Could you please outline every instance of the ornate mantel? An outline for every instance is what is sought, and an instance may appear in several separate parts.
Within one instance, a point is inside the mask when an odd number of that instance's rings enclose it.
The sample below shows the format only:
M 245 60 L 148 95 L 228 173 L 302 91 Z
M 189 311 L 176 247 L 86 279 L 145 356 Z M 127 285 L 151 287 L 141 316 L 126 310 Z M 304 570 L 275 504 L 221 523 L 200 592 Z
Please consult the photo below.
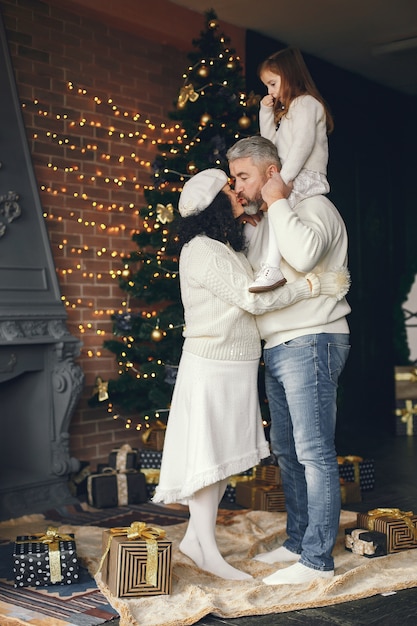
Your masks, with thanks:
M 68 474 L 77 469 L 78 461 L 70 457 L 68 429 L 73 411 L 82 390 L 83 374 L 75 360 L 79 355 L 81 342 L 69 333 L 66 324 L 66 313 L 61 297 L 29 152 L 4 29 L 0 16 L 1 55 L 5 62 L 0 64 L 0 116 L 2 129 L 0 144 L 0 519 L 6 519 L 55 507 L 72 500 L 67 485 Z

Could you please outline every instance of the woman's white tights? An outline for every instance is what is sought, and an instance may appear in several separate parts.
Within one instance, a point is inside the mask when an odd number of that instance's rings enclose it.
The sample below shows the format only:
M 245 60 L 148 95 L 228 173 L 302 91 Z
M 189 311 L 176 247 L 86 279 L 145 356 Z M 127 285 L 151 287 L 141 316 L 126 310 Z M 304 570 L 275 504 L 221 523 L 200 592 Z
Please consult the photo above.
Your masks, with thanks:
M 231 580 L 240 580 L 251 579 L 252 576 L 233 567 L 221 555 L 216 542 L 215 533 L 218 507 L 226 489 L 227 479 L 214 484 L 197 491 L 189 501 L 190 518 L 185 535 L 179 546 L 181 552 L 193 560 L 198 567 L 220 577 Z

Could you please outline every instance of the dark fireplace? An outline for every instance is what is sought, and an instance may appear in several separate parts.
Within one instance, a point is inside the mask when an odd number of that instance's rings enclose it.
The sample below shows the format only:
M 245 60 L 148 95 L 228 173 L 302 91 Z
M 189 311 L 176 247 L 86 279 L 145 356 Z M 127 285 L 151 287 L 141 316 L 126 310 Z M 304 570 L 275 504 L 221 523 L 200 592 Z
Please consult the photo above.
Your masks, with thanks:
M 0 65 L 0 115 L 1 123 L 0 146 L 0 519 L 7 519 L 48 509 L 73 501 L 67 486 L 68 473 L 77 469 L 78 460 L 70 458 L 68 431 L 72 413 L 82 390 L 83 373 L 75 361 L 79 354 L 80 342 L 70 334 L 66 326 L 66 313 L 61 297 L 26 138 L 4 27 L 0 17 L 1 54 L 3 61 Z

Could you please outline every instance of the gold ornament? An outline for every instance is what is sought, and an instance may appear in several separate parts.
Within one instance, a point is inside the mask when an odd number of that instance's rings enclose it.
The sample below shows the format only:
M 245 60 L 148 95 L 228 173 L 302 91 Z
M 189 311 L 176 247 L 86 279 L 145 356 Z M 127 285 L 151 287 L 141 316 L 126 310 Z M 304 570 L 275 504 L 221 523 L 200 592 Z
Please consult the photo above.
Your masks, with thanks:
M 163 333 L 159 327 L 155 327 L 152 331 L 151 333 L 151 337 L 153 341 L 158 342 L 162 340 L 163 338 Z
M 172 222 L 174 219 L 174 206 L 170 203 L 165 206 L 165 205 L 158 203 L 156 208 L 157 216 L 157 220 L 164 224 Z
M 238 120 L 238 124 L 241 128 L 246 129 L 250 127 L 251 123 L 251 121 L 249 117 L 245 115 Z
M 209 69 L 206 65 L 202 65 L 198 70 L 198 74 L 199 76 L 204 78 L 208 77 L 209 73 Z
M 210 122 L 212 118 L 210 114 L 208 113 L 204 113 L 200 119 L 200 123 L 203 125 L 205 125 L 209 123 Z
M 104 382 L 100 376 L 96 377 L 96 385 L 94 389 L 93 394 L 98 394 L 98 400 L 101 402 L 106 400 L 109 398 L 108 391 L 108 382 Z
M 199 95 L 194 89 L 193 84 L 189 83 L 181 87 L 177 105 L 178 108 L 182 108 L 186 105 L 187 101 L 194 102 L 198 99 Z
M 130 276 L 130 269 L 126 267 L 126 268 L 123 269 L 121 273 L 122 275 L 122 277 L 127 278 Z

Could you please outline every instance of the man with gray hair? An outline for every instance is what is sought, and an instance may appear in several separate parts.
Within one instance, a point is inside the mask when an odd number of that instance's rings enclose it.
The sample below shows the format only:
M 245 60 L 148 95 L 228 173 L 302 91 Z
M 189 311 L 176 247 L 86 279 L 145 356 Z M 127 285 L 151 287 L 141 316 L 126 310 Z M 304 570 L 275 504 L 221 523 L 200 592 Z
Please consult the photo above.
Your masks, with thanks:
M 255 556 L 257 560 L 269 563 L 286 562 L 293 564 L 264 578 L 264 583 L 271 585 L 306 583 L 316 578 L 331 578 L 334 574 L 333 548 L 337 537 L 341 504 L 339 474 L 335 444 L 336 404 L 338 381 L 349 353 L 349 329 L 346 317 L 351 310 L 345 298 L 338 300 L 321 295 L 315 299 L 302 301 L 286 309 L 267 312 L 257 317 L 258 328 L 264 341 L 265 383 L 271 418 L 270 436 L 272 452 L 276 455 L 281 471 L 287 514 L 287 540 L 275 550 Z M 267 139 L 256 136 L 239 140 L 227 153 L 237 199 L 249 215 L 245 229 L 248 241 L 248 258 L 255 272 L 259 271 L 268 246 L 268 219 L 271 223 L 283 257 L 281 268 L 288 284 L 309 272 L 317 272 L 347 265 L 348 240 L 345 225 L 337 209 L 327 197 L 319 195 L 303 199 L 292 209 L 287 200 L 291 187 L 285 184 L 279 174 L 280 164 L 276 147 Z

